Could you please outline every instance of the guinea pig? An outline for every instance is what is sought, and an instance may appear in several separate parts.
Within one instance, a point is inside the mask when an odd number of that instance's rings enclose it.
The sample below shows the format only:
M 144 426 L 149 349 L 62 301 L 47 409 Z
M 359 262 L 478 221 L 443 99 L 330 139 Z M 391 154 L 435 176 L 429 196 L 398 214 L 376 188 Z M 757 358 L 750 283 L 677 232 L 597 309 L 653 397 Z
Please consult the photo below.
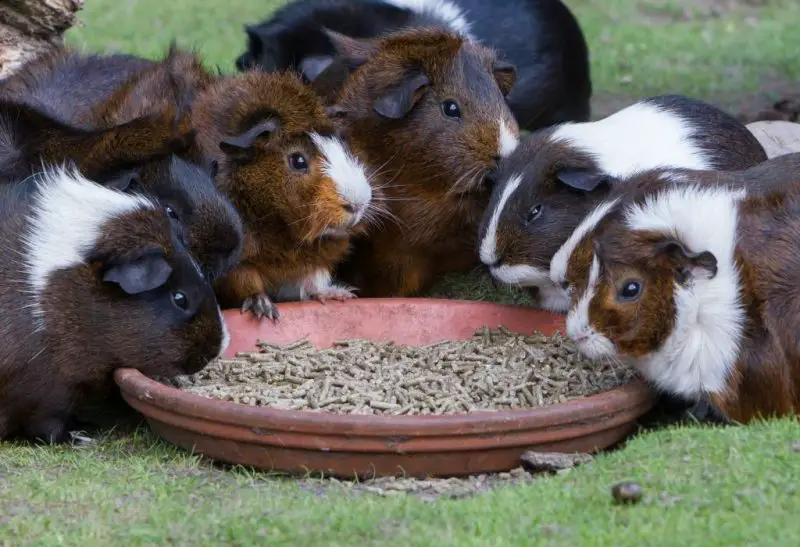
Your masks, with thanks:
M 4 311 L 0 326 L 0 438 L 19 436 L 53 442 L 69 440 L 68 428 L 74 413 L 87 401 L 104 398 L 114 389 L 113 370 L 124 367 L 137 368 L 146 375 L 167 377 L 195 373 L 224 352 L 230 340 L 212 288 L 179 238 L 174 225 L 159 204 L 143 196 L 129 195 L 97 185 L 69 168 L 55 168 L 0 188 L 0 230 L 3 242 L 0 269 L 0 306 Z
M 742 170 L 765 161 L 767 157 L 760 143 L 747 128 L 730 115 L 706 102 L 678 95 L 662 95 L 643 100 L 599 121 L 586 123 L 568 123 L 531 134 L 501 166 L 494 175 L 497 182 L 479 230 L 480 259 L 496 279 L 504 283 L 531 288 L 538 298 L 538 306 L 555 311 L 565 311 L 569 303 L 561 297 L 561 291 L 550 284 L 549 265 L 555 253 L 581 221 L 607 196 L 615 182 L 643 170 L 664 167 L 704 170 Z
M 577 226 L 551 260 L 549 274 L 552 292 L 569 305 L 575 305 L 575 294 L 581 294 L 585 287 L 591 265 L 594 232 L 602 221 L 623 204 L 645 199 L 649 195 L 654 194 L 671 185 L 687 183 L 708 187 L 745 188 L 751 196 L 767 194 L 771 192 L 784 190 L 800 183 L 800 153 L 793 153 L 773 158 L 748 169 L 737 171 L 715 171 L 667 168 L 658 168 L 639 172 L 630 177 L 612 182 L 609 196 L 594 208 Z
M 371 207 L 373 193 L 366 170 L 337 134 L 324 106 L 312 89 L 292 72 L 266 74 L 255 70 L 220 79 L 199 95 L 192 109 L 193 124 L 203 156 L 218 165 L 217 184 L 241 213 L 244 225 L 244 246 L 240 263 L 215 286 L 222 307 L 238 307 L 260 318 L 278 319 L 279 315 L 271 297 L 296 291 L 301 299 L 342 300 L 354 297 L 353 288 L 333 282 L 332 269 L 348 253 L 351 236 L 362 232 L 376 214 Z
M 193 136 L 191 128 L 176 121 L 174 111 L 168 111 L 106 128 L 86 129 L 58 119 L 25 103 L 0 99 L 0 182 L 15 182 L 40 170 L 43 164 L 55 165 L 68 161 L 73 162 L 84 176 L 102 181 L 120 171 L 129 169 L 154 158 L 167 157 L 174 152 L 188 150 Z
M 567 315 L 566 330 L 581 353 L 592 359 L 615 359 L 630 364 L 659 389 L 713 409 L 730 420 L 745 423 L 755 418 L 789 414 L 800 411 L 800 355 L 796 337 L 800 296 L 800 262 L 796 251 L 800 243 L 800 181 L 753 195 L 747 189 L 734 185 L 705 185 L 689 183 L 665 185 L 661 191 L 621 203 L 599 223 L 594 233 L 588 279 Z
M 0 89 L 0 98 L 23 103 L 63 122 L 78 124 L 80 119 L 90 114 L 97 105 L 110 99 L 114 93 L 138 72 L 154 65 L 154 61 L 125 54 L 101 55 L 81 53 L 59 44 L 50 51 L 27 63 L 2 82 Z
M 477 265 L 475 233 L 489 197 L 484 179 L 502 157 L 511 153 L 517 144 L 519 129 L 504 99 L 516 76 L 513 67 L 497 62 L 492 51 L 451 32 L 434 29 L 413 29 L 370 40 L 356 40 L 330 32 L 339 54 L 352 70 L 331 108 L 353 152 L 375 171 L 373 186 L 384 191 L 391 219 L 354 242 L 354 250 L 339 270 L 344 281 L 359 288 L 360 297 L 413 296 L 428 289 L 442 274 L 470 269 Z
M 506 99 L 522 129 L 530 130 L 568 121 L 587 121 L 590 116 L 590 98 L 592 91 L 588 50 L 580 25 L 562 0 L 496 0 L 487 3 L 481 0 L 296 0 L 279 9 L 259 25 L 247 25 L 248 49 L 235 61 L 239 71 L 255 66 L 268 70 L 294 69 L 313 82 L 332 65 L 336 54 L 336 46 L 325 33 L 325 28 L 357 39 L 374 38 L 413 28 L 440 27 L 497 50 L 503 60 L 516 66 L 519 77 Z

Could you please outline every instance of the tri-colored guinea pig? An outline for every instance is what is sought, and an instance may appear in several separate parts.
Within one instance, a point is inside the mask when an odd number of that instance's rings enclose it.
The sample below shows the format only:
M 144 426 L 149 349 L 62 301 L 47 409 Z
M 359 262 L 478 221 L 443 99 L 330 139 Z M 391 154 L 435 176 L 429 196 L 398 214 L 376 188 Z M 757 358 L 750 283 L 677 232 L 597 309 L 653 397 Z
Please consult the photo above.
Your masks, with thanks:
M 755 418 L 796 413 L 800 407 L 800 363 L 795 334 L 800 303 L 797 250 L 800 240 L 800 153 L 793 158 L 779 157 L 748 171 L 760 173 L 752 185 L 743 184 L 741 173 L 722 172 L 654 171 L 629 182 L 638 190 L 615 196 L 604 214 L 575 246 L 568 260 L 567 278 L 571 291 L 571 305 L 567 318 L 567 332 L 582 353 L 595 360 L 617 359 L 635 368 L 659 390 L 705 408 L 712 416 L 743 423 Z M 679 183 L 669 179 L 676 176 L 683 178 Z
M 276 295 L 294 290 L 300 299 L 347 299 L 355 296 L 351 287 L 334 282 L 331 272 L 350 250 L 350 237 L 362 232 L 374 215 L 372 207 L 374 190 L 369 183 L 367 171 L 337 132 L 328 112 L 314 91 L 292 72 L 268 74 L 255 70 L 220 79 L 199 95 L 193 106 L 192 118 L 203 157 L 218 164 L 217 184 L 240 211 L 244 222 L 244 248 L 240 264 L 217 284 L 217 292 L 224 307 L 240 307 L 260 317 L 279 318 L 273 300 Z

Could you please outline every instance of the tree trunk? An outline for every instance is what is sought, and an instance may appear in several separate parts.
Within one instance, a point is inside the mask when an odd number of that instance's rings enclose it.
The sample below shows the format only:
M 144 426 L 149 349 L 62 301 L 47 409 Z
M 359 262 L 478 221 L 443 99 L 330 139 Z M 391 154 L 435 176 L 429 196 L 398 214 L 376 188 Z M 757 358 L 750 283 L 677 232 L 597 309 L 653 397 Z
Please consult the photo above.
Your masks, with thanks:
M 26 62 L 35 58 L 62 43 L 64 32 L 76 23 L 76 14 L 83 6 L 84 0 L 1 0 L 0 7 L 0 80 L 4 79 Z

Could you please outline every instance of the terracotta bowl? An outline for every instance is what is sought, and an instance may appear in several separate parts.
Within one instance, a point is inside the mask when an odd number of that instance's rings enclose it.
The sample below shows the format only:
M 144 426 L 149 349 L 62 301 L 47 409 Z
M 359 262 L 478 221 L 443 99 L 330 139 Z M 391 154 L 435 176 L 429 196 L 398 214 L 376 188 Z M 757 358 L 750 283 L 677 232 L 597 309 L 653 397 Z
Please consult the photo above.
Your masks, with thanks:
M 255 407 L 203 397 L 160 384 L 131 369 L 120 369 L 115 376 L 126 401 L 145 416 L 154 431 L 171 443 L 225 462 L 272 470 L 304 472 L 313 471 L 341 477 L 401 475 L 416 476 L 454 476 L 508 470 L 518 466 L 521 453 L 527 450 L 574 452 L 592 452 L 611 446 L 631 434 L 637 426 L 635 420 L 650 409 L 655 401 L 652 391 L 638 380 L 604 393 L 534 409 L 431 416 L 339 415 L 325 412 L 295 411 Z M 281 305 L 281 322 L 277 325 L 229 310 L 224 314 L 233 339 L 226 355 L 253 350 L 258 339 L 285 344 L 305 337 L 318 347 L 330 346 L 334 340 L 343 338 L 390 339 L 402 344 L 423 344 L 445 339 L 467 339 L 484 324 L 493 327 L 501 325 L 518 332 L 538 330 L 550 335 L 563 326 L 563 317 L 528 308 L 479 302 L 421 299 L 359 299 L 344 303 L 293 303 Z

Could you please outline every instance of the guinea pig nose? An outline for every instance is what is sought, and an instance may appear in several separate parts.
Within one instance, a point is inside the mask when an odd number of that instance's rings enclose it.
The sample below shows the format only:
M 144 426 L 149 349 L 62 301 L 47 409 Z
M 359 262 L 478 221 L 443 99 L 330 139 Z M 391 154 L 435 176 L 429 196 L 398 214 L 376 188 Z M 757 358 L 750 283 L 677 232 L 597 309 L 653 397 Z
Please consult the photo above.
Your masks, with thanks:
M 347 212 L 351 214 L 355 213 L 355 209 L 353 205 L 349 203 L 345 203 L 343 206 L 343 209 Z

